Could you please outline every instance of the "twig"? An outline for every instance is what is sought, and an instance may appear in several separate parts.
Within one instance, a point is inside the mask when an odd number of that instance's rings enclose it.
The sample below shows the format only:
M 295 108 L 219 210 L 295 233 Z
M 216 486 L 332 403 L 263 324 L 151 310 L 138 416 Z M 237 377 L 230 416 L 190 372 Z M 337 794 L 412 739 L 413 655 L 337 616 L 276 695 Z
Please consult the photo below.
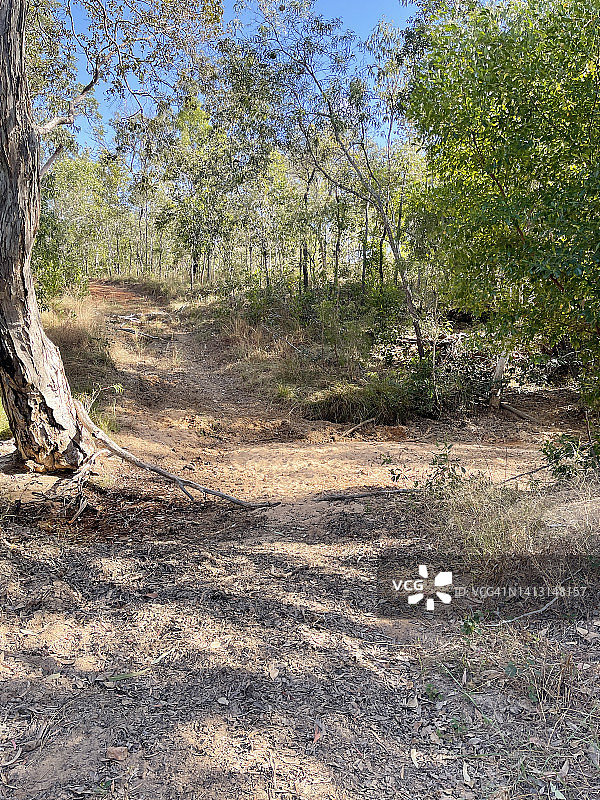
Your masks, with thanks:
M 375 422 L 376 418 L 372 417 L 357 424 L 352 427 L 348 430 L 341 434 L 341 438 L 349 436 L 357 430 L 364 426 Z
M 327 502 L 351 500 L 380 495 L 392 495 L 410 492 L 411 490 L 407 488 L 400 488 L 398 489 L 376 489 L 364 492 L 352 494 L 332 494 L 317 498 L 316 499 L 317 502 Z
M 168 656 L 176 650 L 180 645 L 175 645 L 150 662 L 153 665 L 159 664 L 161 662 Z
M 559 599 L 558 595 L 557 595 L 542 607 L 522 614 L 508 620 L 502 620 L 497 623 L 487 623 L 485 627 L 499 627 L 505 624 L 509 624 L 524 618 L 541 613 L 542 613 L 549 608 Z
M 257 504 L 248 502 L 216 490 L 210 489 L 186 478 L 182 478 L 159 467 L 145 462 L 138 458 L 128 451 L 118 445 L 93 423 L 80 402 L 76 400 L 74 402 L 78 418 L 85 429 L 91 434 L 93 438 L 102 443 L 106 449 L 123 460 L 143 470 L 152 472 L 175 484 L 190 499 L 195 500 L 186 487 L 198 490 L 205 494 L 221 498 L 243 508 L 252 509 L 272 506 L 271 502 Z
M 586 424 L 588 440 L 589 444 L 593 444 L 593 440 L 592 436 L 590 423 L 589 416 L 589 412 L 586 408 L 585 415 Z
M 82 465 L 72 478 L 72 482 L 76 483 L 81 488 L 87 480 L 96 462 L 101 456 L 106 455 L 110 452 L 106 449 L 101 449 L 93 453 L 84 461 Z
M 9 761 L 4 763 L 0 763 L 0 768 L 5 768 L 11 766 L 16 763 L 22 754 L 22 749 L 23 748 L 19 747 L 16 754 L 13 758 L 13 759 Z
M 75 514 L 68 522 L 70 524 L 74 524 L 88 506 L 88 500 L 85 498 L 83 498 L 79 508 Z

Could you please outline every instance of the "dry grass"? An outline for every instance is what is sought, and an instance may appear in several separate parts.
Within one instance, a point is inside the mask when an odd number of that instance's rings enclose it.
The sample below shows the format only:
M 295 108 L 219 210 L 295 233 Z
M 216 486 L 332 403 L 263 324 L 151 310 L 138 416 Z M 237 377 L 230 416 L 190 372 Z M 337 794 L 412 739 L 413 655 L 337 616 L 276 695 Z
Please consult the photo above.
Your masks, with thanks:
M 450 483 L 434 493 L 436 510 L 447 522 L 448 532 L 441 528 L 440 535 L 447 541 L 448 536 L 453 540 L 452 544 L 477 556 L 485 556 L 508 552 L 536 552 L 544 525 L 544 519 L 551 502 L 550 496 L 541 491 L 524 492 L 510 486 L 494 484 L 485 477 L 476 476 Z
M 448 696 L 447 678 L 472 705 L 473 714 L 485 723 L 490 737 L 496 739 L 503 759 L 511 765 L 504 780 L 509 792 L 508 797 L 533 797 L 532 786 L 545 787 L 561 787 L 563 794 L 550 793 L 543 796 L 575 798 L 596 796 L 583 793 L 584 778 L 572 774 L 577 752 L 581 754 L 585 772 L 597 774 L 600 730 L 600 698 L 598 694 L 599 673 L 596 655 L 574 632 L 574 626 L 568 621 L 550 623 L 534 620 L 527 625 L 514 625 L 497 628 L 482 624 L 461 637 L 458 632 L 446 633 L 444 645 L 445 660 L 433 659 L 431 652 L 424 653 L 427 664 L 426 678 Z M 448 708 L 448 713 L 463 723 L 465 736 L 472 733 L 471 715 L 463 717 Z
M 127 288 L 133 287 L 143 295 L 145 295 L 159 302 L 167 302 L 183 296 L 189 293 L 189 289 L 188 284 L 178 281 L 175 277 L 171 276 L 170 280 L 163 280 L 157 277 L 132 275 L 132 276 L 120 278 L 104 278 L 103 283 L 119 287 L 123 286 Z
M 286 333 L 276 333 L 263 324 L 252 324 L 242 317 L 233 315 L 222 322 L 221 327 L 224 335 L 231 344 L 239 361 L 239 368 L 244 380 L 249 386 L 282 403 L 295 403 L 311 392 L 326 385 L 331 379 L 331 373 L 337 369 L 336 365 L 313 350 L 305 340 L 299 327 Z
M 346 330 L 340 340 L 333 342 L 314 323 L 303 325 L 294 317 L 279 315 L 267 325 L 264 321 L 254 321 L 238 313 L 230 313 L 221 324 L 223 332 L 233 345 L 237 353 L 245 380 L 255 388 L 263 389 L 270 397 L 284 403 L 295 404 L 306 418 L 351 424 L 373 417 L 381 424 L 398 425 L 418 416 L 439 418 L 443 412 L 476 405 L 487 392 L 487 372 L 485 392 L 482 388 L 482 369 L 474 369 L 472 363 L 459 359 L 434 371 L 429 360 L 407 362 L 397 369 L 387 369 L 371 361 L 360 329 Z
M 5 412 L 1 404 L 0 405 L 0 440 L 11 439 L 12 435 Z
M 89 391 L 94 384 L 99 382 L 104 383 L 114 374 L 114 365 L 111 358 L 103 316 L 90 297 L 81 299 L 65 296 L 53 304 L 50 310 L 46 311 L 42 316 L 45 331 L 51 340 L 59 347 L 68 377 L 74 391 Z
M 51 340 L 58 346 L 73 393 L 88 408 L 90 415 L 96 424 L 108 433 L 118 432 L 118 427 L 115 393 L 111 386 L 119 383 L 118 374 L 111 355 L 104 314 L 90 297 L 78 298 L 63 296 L 52 305 L 42 316 L 45 331 Z
M 446 713 L 458 720 L 456 729 L 471 735 L 473 718 L 482 719 L 505 761 L 512 764 L 505 781 L 509 797 L 532 797 L 532 786 L 550 791 L 544 796 L 572 798 L 597 796 L 583 793 L 584 778 L 572 774 L 576 753 L 581 753 L 584 770 L 597 776 L 600 763 L 600 709 L 598 649 L 600 622 L 593 614 L 587 619 L 574 611 L 575 617 L 563 618 L 536 614 L 503 624 L 478 613 L 441 629 L 436 647 L 429 637 L 421 647 L 425 681 L 447 699 L 451 691 L 457 691 L 472 704 L 472 714 L 461 717 L 449 701 Z M 460 476 L 457 472 L 416 494 L 412 513 L 419 522 L 419 531 L 441 552 L 460 552 L 466 561 L 481 563 L 502 553 L 577 552 L 598 553 L 598 534 L 600 519 L 600 483 L 589 479 L 562 485 L 532 485 L 526 492 L 509 485 L 494 485 L 484 476 Z
M 495 711 L 488 713 L 491 726 L 500 729 L 495 720 L 510 717 L 522 703 L 549 726 L 577 732 L 578 742 L 595 754 L 600 732 L 597 649 L 600 620 L 594 618 L 574 623 L 573 619 L 538 616 L 516 618 L 516 624 L 502 624 L 476 611 L 462 622 L 462 633 L 455 629 L 444 633 L 442 668 L 452 674 L 467 698 L 472 696 L 474 707 L 483 714 L 478 698 L 493 699 Z M 600 550 L 600 482 L 589 478 L 566 484 L 534 483 L 526 490 L 510 485 L 494 484 L 484 475 L 464 475 L 453 462 L 443 470 L 433 471 L 435 478 L 415 494 L 411 511 L 415 524 L 437 551 L 459 553 L 466 563 L 480 565 L 485 573 L 487 561 L 503 554 L 578 553 L 597 554 Z M 517 793 L 539 770 L 553 771 L 547 765 L 557 760 L 556 772 L 564 763 L 564 745 L 553 740 L 541 743 L 532 741 L 532 747 L 513 753 L 511 742 L 505 741 L 506 753 L 529 764 L 510 788 Z M 439 654 L 424 649 L 423 658 L 427 673 L 440 668 Z
M 477 557 L 498 555 L 506 553 L 531 554 L 546 552 L 590 553 L 598 550 L 600 523 L 600 484 L 594 479 L 556 484 L 533 483 L 527 490 L 518 488 L 513 484 L 497 484 L 484 475 L 469 475 L 453 471 L 430 479 L 427 485 L 428 499 L 423 509 L 428 519 L 428 527 L 435 537 L 436 544 L 444 549 L 451 548 Z

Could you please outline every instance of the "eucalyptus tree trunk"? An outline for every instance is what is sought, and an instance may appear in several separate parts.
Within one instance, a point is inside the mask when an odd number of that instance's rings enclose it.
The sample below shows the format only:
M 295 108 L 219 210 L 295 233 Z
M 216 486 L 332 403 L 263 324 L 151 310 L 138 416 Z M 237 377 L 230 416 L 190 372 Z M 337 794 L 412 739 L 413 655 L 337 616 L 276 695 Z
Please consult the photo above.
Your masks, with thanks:
M 78 420 L 59 352 L 43 332 L 33 284 L 30 263 L 40 212 L 40 172 L 38 135 L 33 122 L 26 75 L 25 46 L 26 0 L 0 0 L 0 391 L 4 409 L 20 455 L 47 469 L 72 469 L 79 466 L 92 449 L 87 435 Z
M 421 318 L 420 313 L 415 303 L 412 291 L 400 249 L 391 227 L 389 219 L 382 208 L 380 213 L 385 231 L 394 259 L 396 274 L 399 275 L 402 289 L 404 293 L 408 313 L 412 323 L 415 334 L 416 342 L 419 358 L 423 360 L 425 353 L 421 324 Z

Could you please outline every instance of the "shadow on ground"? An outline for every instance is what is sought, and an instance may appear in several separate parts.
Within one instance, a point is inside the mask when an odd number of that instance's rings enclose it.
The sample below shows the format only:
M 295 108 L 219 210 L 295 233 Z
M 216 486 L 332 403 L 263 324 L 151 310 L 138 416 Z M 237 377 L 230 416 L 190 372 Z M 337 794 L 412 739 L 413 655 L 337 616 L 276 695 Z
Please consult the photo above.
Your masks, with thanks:
M 582 698 L 578 688 L 558 706 L 532 701 L 524 682 L 508 676 L 491 655 L 505 645 L 497 632 L 449 630 L 432 622 L 397 623 L 377 617 L 376 558 L 380 541 L 407 537 L 403 509 L 397 501 L 380 501 L 377 515 L 337 512 L 325 517 L 328 528 L 317 535 L 299 525 L 274 528 L 259 515 L 216 504 L 165 503 L 151 494 L 111 490 L 87 495 L 96 510 L 69 526 L 58 507 L 26 505 L 6 516 L 0 547 L 0 677 L 0 797 L 48 799 L 90 797 L 149 798 L 316 798 L 415 798 L 467 798 L 536 797 L 552 782 L 568 798 L 597 798 L 595 697 Z M 591 642 L 587 652 L 587 682 L 596 674 L 598 653 Z M 543 640 L 539 630 L 527 630 L 532 652 Z

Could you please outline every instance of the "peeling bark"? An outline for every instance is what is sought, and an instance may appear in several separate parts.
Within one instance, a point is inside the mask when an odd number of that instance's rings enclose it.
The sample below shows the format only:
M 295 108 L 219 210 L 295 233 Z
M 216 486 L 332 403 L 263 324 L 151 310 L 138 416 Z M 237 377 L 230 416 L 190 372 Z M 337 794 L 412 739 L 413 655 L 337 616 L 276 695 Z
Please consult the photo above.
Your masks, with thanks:
M 0 0 L 0 391 L 4 408 L 20 454 L 45 469 L 76 469 L 93 450 L 89 437 L 78 420 L 59 352 L 43 332 L 31 274 L 31 255 L 40 217 L 40 174 L 38 133 L 33 122 L 26 75 L 24 34 L 26 17 L 26 0 Z

